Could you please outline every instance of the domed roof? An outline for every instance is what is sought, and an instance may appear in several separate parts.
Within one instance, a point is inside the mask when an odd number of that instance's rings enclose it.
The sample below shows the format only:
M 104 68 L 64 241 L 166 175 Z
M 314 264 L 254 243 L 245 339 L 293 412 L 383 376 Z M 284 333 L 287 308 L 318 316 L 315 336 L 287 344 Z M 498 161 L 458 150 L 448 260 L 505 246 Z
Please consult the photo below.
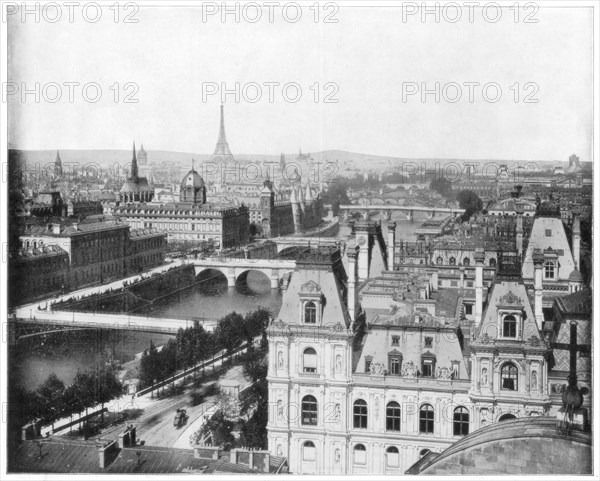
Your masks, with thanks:
M 570 274 L 568 280 L 574 282 L 583 282 L 584 280 L 582 275 L 579 271 L 578 269 L 574 269 Z
M 181 183 L 181 189 L 194 188 L 201 188 L 205 185 L 204 181 L 197 171 L 192 168 L 184 177 Z

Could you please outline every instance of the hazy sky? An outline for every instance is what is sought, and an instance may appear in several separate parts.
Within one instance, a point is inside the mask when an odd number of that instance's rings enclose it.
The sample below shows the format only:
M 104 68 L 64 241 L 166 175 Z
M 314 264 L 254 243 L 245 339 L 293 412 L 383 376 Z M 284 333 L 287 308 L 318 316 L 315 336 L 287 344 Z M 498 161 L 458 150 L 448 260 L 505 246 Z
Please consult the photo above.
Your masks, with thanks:
M 372 154 L 411 157 L 565 160 L 575 151 L 583 161 L 591 161 L 592 125 L 592 9 L 543 7 L 533 16 L 539 23 L 524 23 L 525 10 L 515 23 L 512 10 L 504 9 L 498 23 L 486 22 L 479 8 L 470 23 L 466 9 L 457 23 L 445 21 L 457 12 L 445 11 L 438 24 L 431 15 L 422 22 L 419 14 L 403 19 L 401 8 L 341 7 L 334 17 L 339 23 L 324 23 L 324 9 L 317 23 L 307 7 L 296 24 L 284 20 L 281 9 L 275 10 L 272 24 L 265 9 L 259 22 L 249 23 L 256 11 L 243 11 L 238 24 L 231 15 L 223 23 L 219 14 L 203 19 L 201 7 L 143 7 L 133 16 L 139 23 L 123 23 L 123 9 L 118 23 L 113 21 L 114 11 L 105 9 L 98 23 L 85 22 L 79 9 L 70 24 L 66 7 L 58 23 L 10 18 L 9 81 L 31 89 L 39 81 L 42 98 L 9 96 L 10 146 L 25 149 L 128 149 L 133 139 L 143 142 L 146 149 L 206 153 L 213 151 L 218 132 L 220 95 L 202 98 L 203 85 L 240 85 L 240 100 L 229 94 L 225 102 L 227 138 L 233 153 L 255 154 L 338 149 Z M 85 102 L 80 86 L 94 81 L 103 89 L 99 102 Z M 403 98 L 406 88 L 434 88 L 439 81 L 442 96 L 437 104 L 433 92 L 422 101 L 420 93 Z M 136 103 L 124 103 L 126 82 L 137 84 Z M 285 100 L 281 86 L 295 82 L 303 89 L 298 102 L 292 102 L 297 90 L 290 86 Z M 497 93 L 495 86 L 487 88 L 488 100 L 483 97 L 482 85 L 495 82 L 502 90 L 499 101 L 491 102 Z M 65 82 L 79 82 L 71 104 Z M 261 86 L 262 98 L 254 103 L 253 81 Z M 51 82 L 60 84 L 63 98 L 52 104 L 56 91 Z M 278 82 L 270 103 L 268 82 Z M 470 103 L 468 82 L 478 82 Z M 452 83 L 459 84 L 463 98 L 453 103 L 457 90 Z M 114 82 L 119 82 L 120 99 L 114 102 Z M 316 102 L 313 87 L 318 82 L 320 95 Z M 523 102 L 529 93 L 538 103 Z M 328 92 L 337 103 L 323 101 Z

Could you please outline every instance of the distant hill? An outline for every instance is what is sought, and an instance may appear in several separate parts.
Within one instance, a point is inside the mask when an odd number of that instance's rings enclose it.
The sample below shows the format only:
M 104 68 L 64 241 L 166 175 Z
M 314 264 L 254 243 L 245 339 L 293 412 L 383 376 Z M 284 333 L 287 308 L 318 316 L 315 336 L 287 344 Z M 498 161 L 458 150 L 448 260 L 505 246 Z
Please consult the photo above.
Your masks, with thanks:
M 415 163 L 428 169 L 445 166 L 451 163 L 477 163 L 481 166 L 487 163 L 506 164 L 510 167 L 516 164 L 523 165 L 530 163 L 536 164 L 539 170 L 552 169 L 557 166 L 568 167 L 568 160 L 562 161 L 549 161 L 490 159 L 463 159 L 413 158 L 391 157 L 336 150 L 330 150 L 309 154 L 317 162 L 333 162 L 338 161 L 343 169 L 357 170 L 361 171 L 372 170 L 396 169 L 407 163 Z M 60 150 L 60 155 L 64 166 L 76 164 L 80 167 L 86 164 L 96 164 L 102 167 L 112 167 L 116 164 L 124 167 L 130 163 L 132 156 L 131 150 Z M 149 165 L 157 167 L 178 170 L 184 169 L 191 165 L 193 158 L 197 163 L 209 160 L 210 154 L 191 153 L 147 150 Z M 34 169 L 37 165 L 41 166 L 53 164 L 56 156 L 56 151 L 42 150 L 21 150 L 19 156 L 25 164 L 26 169 Z M 234 154 L 235 158 L 240 161 L 246 160 L 256 162 L 279 162 L 280 155 Z M 285 154 L 287 163 L 297 161 L 298 153 Z M 581 162 L 582 169 L 592 171 L 592 166 L 591 162 Z

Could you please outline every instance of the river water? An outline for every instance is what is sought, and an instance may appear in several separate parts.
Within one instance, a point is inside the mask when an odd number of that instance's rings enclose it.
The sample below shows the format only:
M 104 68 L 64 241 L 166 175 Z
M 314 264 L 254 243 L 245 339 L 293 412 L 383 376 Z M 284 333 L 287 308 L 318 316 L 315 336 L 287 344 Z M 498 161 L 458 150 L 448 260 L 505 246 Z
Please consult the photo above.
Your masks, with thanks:
M 96 364 L 110 358 L 123 362 L 130 361 L 139 353 L 148 348 L 150 341 L 159 346 L 165 343 L 171 336 L 151 333 L 104 331 L 72 331 L 43 336 L 37 336 L 22 340 L 11 351 L 11 374 L 29 390 L 34 389 L 53 372 L 67 384 L 72 382 L 78 370 L 84 371 Z M 249 272 L 246 283 L 229 289 L 224 276 L 214 276 L 180 295 L 176 301 L 155 308 L 147 314 L 155 317 L 200 318 L 204 317 L 210 319 L 219 318 L 233 311 L 243 314 L 254 310 L 260 306 L 269 307 L 276 316 L 281 306 L 281 292 L 270 288 L 270 281 L 264 274 L 257 272 Z M 397 221 L 397 238 L 412 241 L 416 239 L 414 232 L 425 219 L 417 218 L 413 223 L 399 216 L 392 218 Z M 343 238 L 350 233 L 349 227 L 341 226 L 338 233 L 329 234 L 335 237 Z

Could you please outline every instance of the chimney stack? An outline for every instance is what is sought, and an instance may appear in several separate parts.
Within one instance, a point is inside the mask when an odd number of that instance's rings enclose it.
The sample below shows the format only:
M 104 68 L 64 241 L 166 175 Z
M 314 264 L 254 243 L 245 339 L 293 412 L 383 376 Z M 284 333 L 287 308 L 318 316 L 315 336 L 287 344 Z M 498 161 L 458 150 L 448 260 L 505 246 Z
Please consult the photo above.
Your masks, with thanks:
M 476 265 L 475 274 L 475 294 L 476 298 L 475 307 L 475 325 L 478 326 L 482 319 L 483 311 L 483 266 L 485 258 L 485 253 L 483 248 L 476 248 L 474 256 Z
M 118 441 L 114 440 L 110 442 L 99 447 L 99 467 L 102 469 L 106 468 L 111 463 L 115 456 L 111 456 L 116 450 L 118 447 L 117 442 Z
M 543 289 L 542 278 L 544 261 L 545 257 L 541 249 L 537 248 L 533 250 L 532 258 L 534 265 L 534 313 L 538 329 L 542 330 L 543 319 L 543 310 L 542 306 L 543 298 Z
M 388 255 L 387 254 L 388 260 L 388 270 L 394 270 L 395 264 L 395 242 L 396 222 L 388 222 L 388 243 L 387 247 Z
M 517 253 L 520 259 L 522 257 L 523 251 L 523 211 L 519 206 L 516 212 L 517 216 L 516 235 L 516 241 Z
M 348 275 L 347 288 L 348 286 L 347 295 L 347 305 L 351 321 L 354 322 L 356 318 L 357 300 L 356 292 L 357 274 L 357 261 L 359 248 L 356 246 L 348 246 L 347 254 L 348 258 Z
M 369 275 L 370 258 L 369 246 L 372 233 L 369 222 L 360 222 L 355 225 L 356 241 L 359 247 L 358 264 L 358 280 L 362 282 L 367 279 Z
M 61 229 L 61 225 L 57 223 L 54 223 L 52 226 L 53 234 L 56 235 L 60 235 Z
M 580 217 L 581 209 L 579 205 L 575 205 L 573 208 L 573 237 L 572 241 L 573 247 L 573 255 L 575 266 L 577 270 L 581 271 L 580 266 L 580 241 L 581 237 L 580 222 Z

